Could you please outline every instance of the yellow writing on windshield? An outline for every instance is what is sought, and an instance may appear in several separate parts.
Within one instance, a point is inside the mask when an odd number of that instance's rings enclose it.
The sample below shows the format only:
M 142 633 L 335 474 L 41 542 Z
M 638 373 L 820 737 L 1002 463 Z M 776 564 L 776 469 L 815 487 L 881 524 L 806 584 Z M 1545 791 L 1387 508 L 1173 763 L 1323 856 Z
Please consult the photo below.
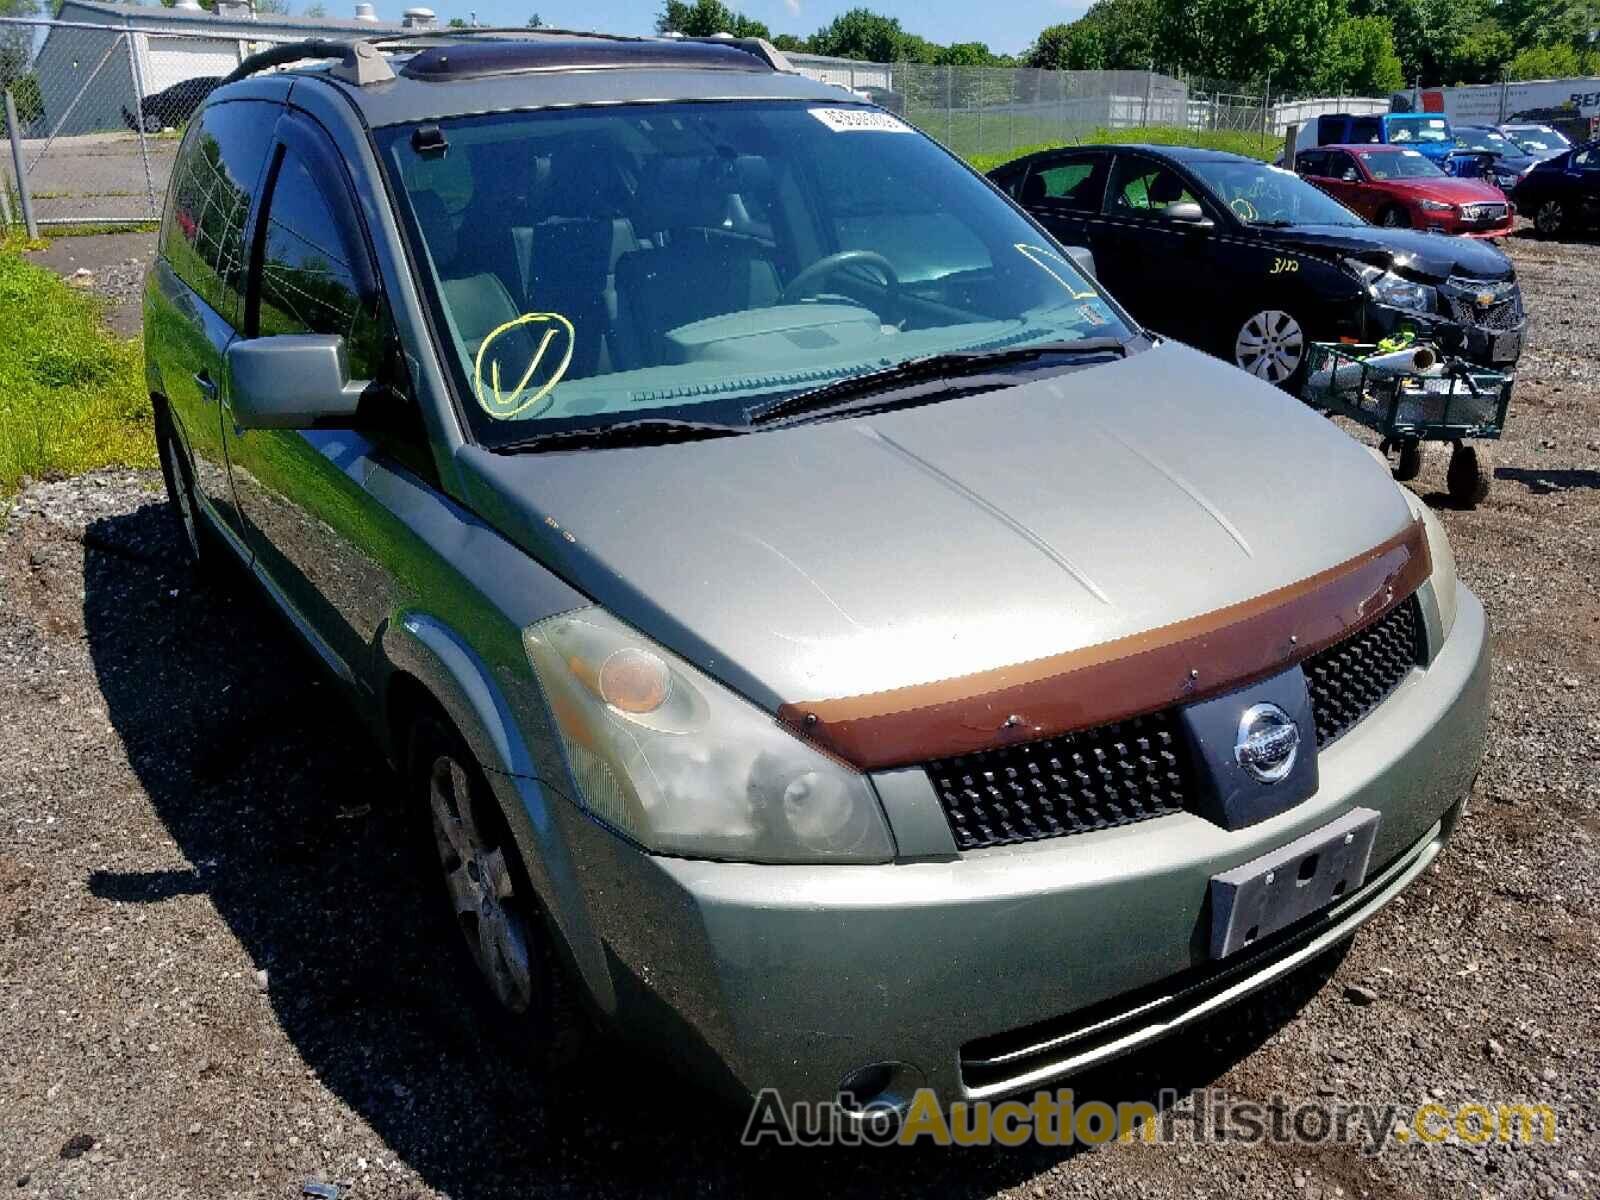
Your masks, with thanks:
M 535 312 L 524 314 L 495 328 L 483 339 L 474 362 L 473 386 L 475 397 L 482 408 L 493 417 L 504 420 L 532 414 L 530 410 L 547 398 L 569 368 L 574 351 L 575 331 L 569 319 L 556 312 Z M 483 376 L 484 359 L 491 345 L 505 333 L 523 326 L 541 323 L 548 324 L 522 376 L 509 392 L 502 392 L 498 359 L 491 361 L 487 388 Z M 546 380 L 534 387 L 532 382 L 551 346 L 564 332 L 566 344 L 564 354 Z

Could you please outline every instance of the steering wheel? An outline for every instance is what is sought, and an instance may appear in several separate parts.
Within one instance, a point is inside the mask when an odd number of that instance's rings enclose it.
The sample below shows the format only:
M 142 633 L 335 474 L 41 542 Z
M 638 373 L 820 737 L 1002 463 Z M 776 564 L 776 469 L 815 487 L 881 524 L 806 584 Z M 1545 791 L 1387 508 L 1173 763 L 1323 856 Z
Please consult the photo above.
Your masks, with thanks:
M 852 266 L 868 266 L 879 272 L 884 278 L 888 293 L 888 305 L 891 315 L 899 309 L 900 280 L 892 264 L 882 255 L 872 251 L 855 249 L 843 251 L 828 255 L 804 268 L 784 289 L 777 302 L 782 305 L 795 303 L 814 293 L 820 283 L 837 273 Z
M 1239 195 L 1234 197 L 1229 206 L 1240 218 L 1248 222 L 1255 220 L 1258 214 L 1256 209 L 1244 195 Z

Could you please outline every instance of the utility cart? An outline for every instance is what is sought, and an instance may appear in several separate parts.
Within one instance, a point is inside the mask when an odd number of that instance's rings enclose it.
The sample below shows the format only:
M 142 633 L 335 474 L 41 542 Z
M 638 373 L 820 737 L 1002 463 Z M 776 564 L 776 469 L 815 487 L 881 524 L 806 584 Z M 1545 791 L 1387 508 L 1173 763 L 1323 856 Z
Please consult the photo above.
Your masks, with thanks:
M 1429 347 L 1323 343 L 1313 343 L 1302 396 L 1313 407 L 1350 418 L 1380 433 L 1384 454 L 1397 453 L 1396 480 L 1413 480 L 1421 470 L 1423 441 L 1447 441 L 1453 446 L 1447 474 L 1447 489 L 1453 502 L 1471 508 L 1488 496 L 1490 469 L 1471 441 L 1500 437 L 1511 398 L 1512 378 L 1506 374 L 1453 359 L 1439 360 Z M 1393 364 L 1403 351 L 1416 361 L 1398 370 Z

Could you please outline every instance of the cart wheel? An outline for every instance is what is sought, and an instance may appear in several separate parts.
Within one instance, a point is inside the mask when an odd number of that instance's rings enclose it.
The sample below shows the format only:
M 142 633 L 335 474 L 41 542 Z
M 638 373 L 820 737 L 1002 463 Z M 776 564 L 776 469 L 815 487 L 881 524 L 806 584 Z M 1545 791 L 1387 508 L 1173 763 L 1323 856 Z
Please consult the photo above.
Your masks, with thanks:
M 1393 471 L 1393 477 L 1398 481 L 1406 482 L 1416 479 L 1420 472 L 1423 459 L 1422 451 L 1419 441 L 1412 439 L 1406 439 L 1399 444 L 1399 461 Z
M 1452 453 L 1447 472 L 1447 489 L 1452 501 L 1464 508 L 1473 508 L 1487 497 L 1490 486 L 1490 477 L 1481 460 L 1476 448 L 1458 443 Z

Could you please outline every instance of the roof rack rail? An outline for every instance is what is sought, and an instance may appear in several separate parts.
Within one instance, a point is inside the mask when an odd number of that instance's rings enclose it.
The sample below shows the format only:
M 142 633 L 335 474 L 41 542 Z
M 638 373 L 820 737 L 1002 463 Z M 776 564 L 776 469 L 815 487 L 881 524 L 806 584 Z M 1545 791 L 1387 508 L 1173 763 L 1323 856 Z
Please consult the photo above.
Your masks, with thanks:
M 766 39 L 724 36 L 651 38 L 574 30 L 518 27 L 471 27 L 392 32 L 348 41 L 314 38 L 270 47 L 247 57 L 220 82 L 225 85 L 268 69 L 310 59 L 336 59 L 340 62 L 329 70 L 330 75 L 359 86 L 393 80 L 396 76 L 380 47 L 402 47 L 410 43 L 440 41 L 476 36 L 529 39 L 545 37 L 577 37 L 619 42 L 673 41 L 731 47 L 751 55 L 776 72 L 795 73 L 787 57 Z
M 264 70 L 308 59 L 338 59 L 340 63 L 329 70 L 331 75 L 359 86 L 391 80 L 396 78 L 389 64 L 373 42 L 366 40 L 344 41 L 320 38 L 315 38 L 277 45 L 246 57 L 218 86 L 234 82 Z

